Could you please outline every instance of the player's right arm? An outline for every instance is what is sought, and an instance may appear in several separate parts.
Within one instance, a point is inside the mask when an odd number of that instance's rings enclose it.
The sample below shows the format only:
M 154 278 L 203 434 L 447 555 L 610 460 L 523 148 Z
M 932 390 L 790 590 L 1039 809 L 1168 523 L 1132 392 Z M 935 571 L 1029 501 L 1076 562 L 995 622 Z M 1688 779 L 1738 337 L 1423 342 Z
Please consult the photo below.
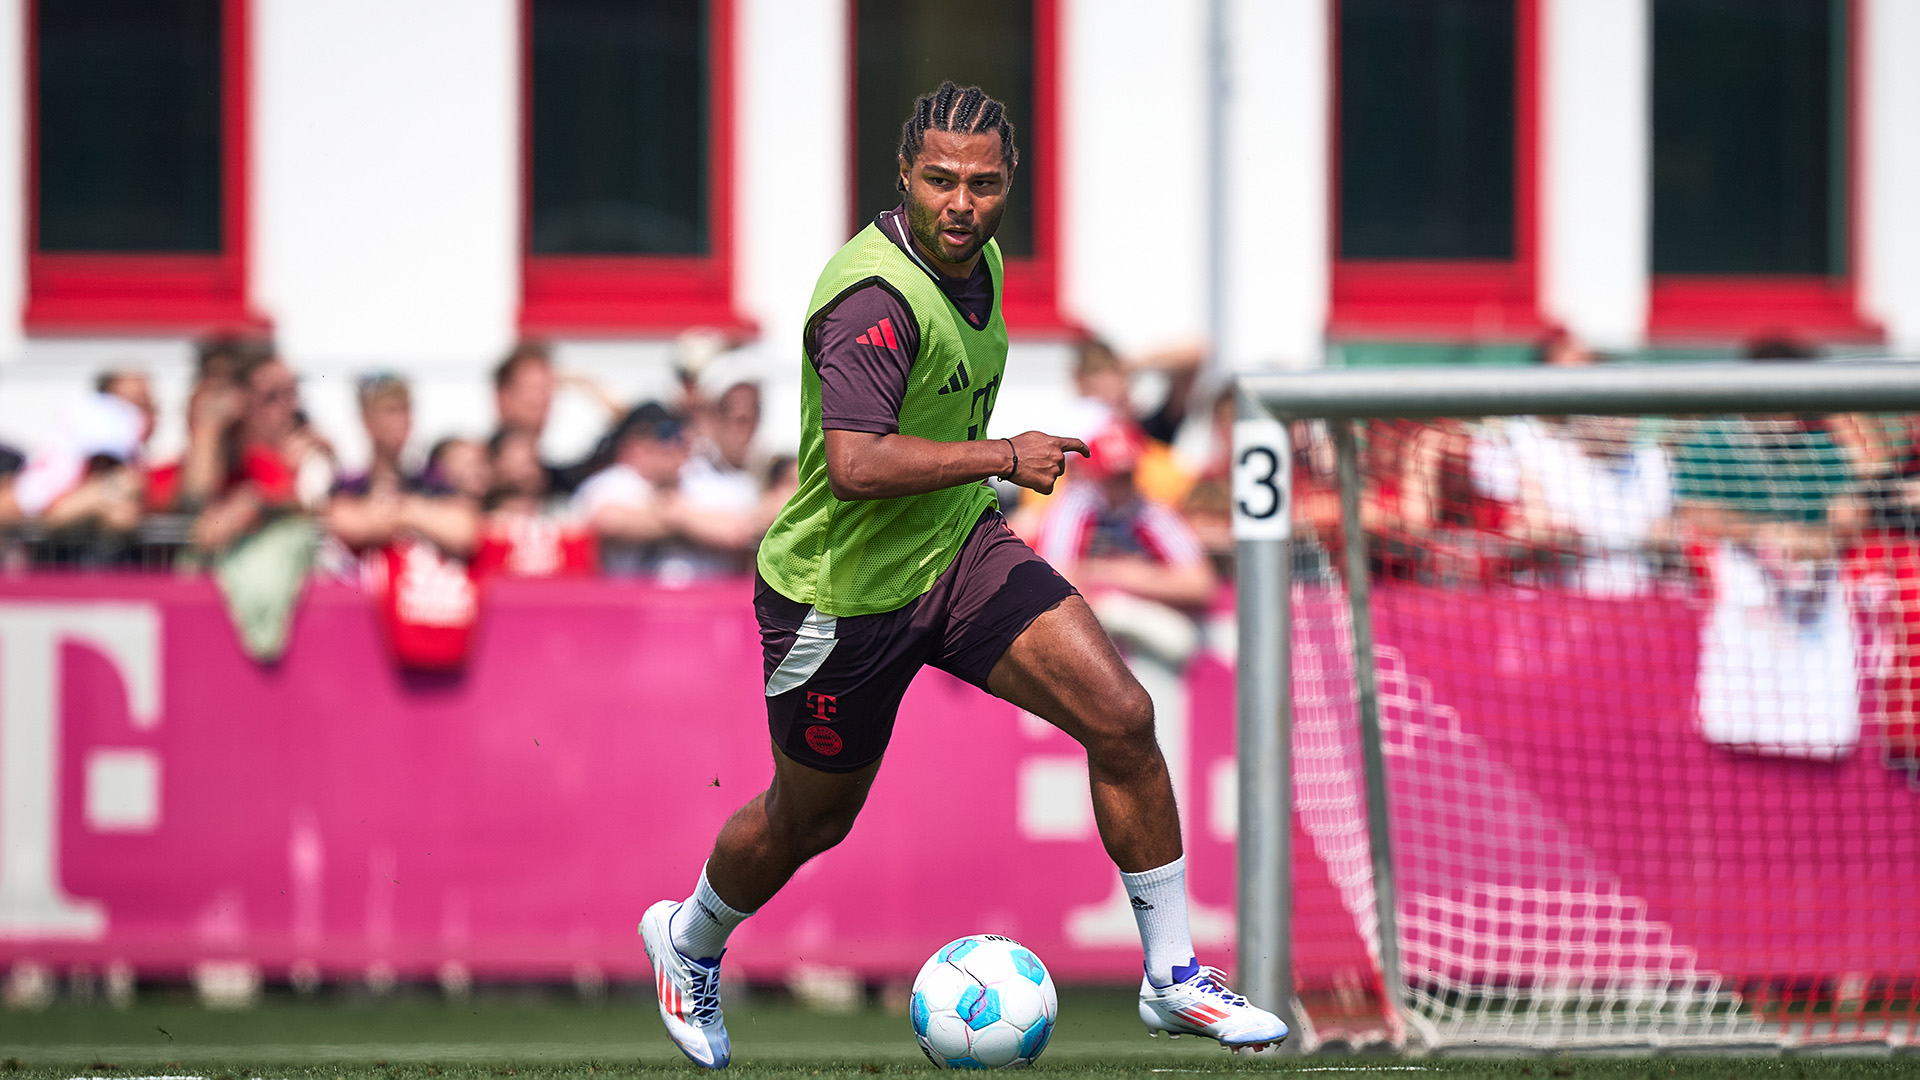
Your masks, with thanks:
M 1083 441 L 1032 431 L 1007 439 L 944 442 L 900 434 L 898 418 L 919 344 L 918 322 L 900 296 L 877 284 L 853 291 L 813 322 L 808 350 L 820 378 L 825 457 L 830 491 L 843 501 L 905 497 L 973 483 L 994 475 L 1035 491 L 1050 492 L 1064 469 L 1066 452 L 1088 453 Z M 884 320 L 896 331 L 890 344 L 880 344 L 868 330 Z

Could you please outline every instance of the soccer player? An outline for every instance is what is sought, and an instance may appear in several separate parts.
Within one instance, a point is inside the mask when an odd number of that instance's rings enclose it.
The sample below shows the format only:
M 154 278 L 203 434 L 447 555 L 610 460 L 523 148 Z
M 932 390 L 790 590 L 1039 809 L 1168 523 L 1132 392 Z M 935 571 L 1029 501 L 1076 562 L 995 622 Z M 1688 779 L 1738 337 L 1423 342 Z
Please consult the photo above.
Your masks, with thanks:
M 698 1066 L 724 1068 L 731 1056 L 717 988 L 719 963 L 730 931 L 775 895 L 801 865 L 846 837 L 878 771 L 903 694 L 920 666 L 933 665 L 1048 720 L 1083 744 L 1098 830 L 1132 901 L 1146 956 L 1138 1010 L 1150 1033 L 1197 1034 L 1234 1048 L 1274 1044 L 1288 1034 L 1282 1021 L 1226 988 L 1221 972 L 1196 962 L 1188 929 L 1184 862 L 1174 789 L 1155 738 L 1152 704 L 1077 591 L 1008 529 L 984 480 L 993 475 L 1038 492 L 1051 492 L 1070 452 L 1088 454 L 1082 441 L 1034 431 L 996 440 L 985 437 L 1007 355 L 1001 254 L 994 241 L 1018 158 L 1004 107 L 977 88 L 946 83 L 917 99 L 897 151 L 902 206 L 881 214 L 831 258 L 816 284 L 804 330 L 803 418 L 798 487 L 758 549 L 755 605 L 765 646 L 766 699 L 773 745 L 774 780 L 726 821 L 691 896 L 649 907 L 639 929 L 655 971 L 662 1017 L 672 1039 Z

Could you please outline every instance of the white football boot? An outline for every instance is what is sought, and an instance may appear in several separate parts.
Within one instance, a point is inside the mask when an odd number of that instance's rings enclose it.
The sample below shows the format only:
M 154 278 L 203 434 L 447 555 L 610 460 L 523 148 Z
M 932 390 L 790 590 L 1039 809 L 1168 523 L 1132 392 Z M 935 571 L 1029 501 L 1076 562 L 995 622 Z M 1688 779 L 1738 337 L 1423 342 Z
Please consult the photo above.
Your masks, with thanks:
M 1289 1033 L 1288 1026 L 1275 1015 L 1250 1004 L 1246 998 L 1227 989 L 1220 969 L 1199 966 L 1188 978 L 1165 987 L 1157 987 L 1143 977 L 1138 1012 L 1151 1037 L 1163 1032 L 1174 1038 L 1187 1034 L 1213 1038 L 1229 1050 L 1262 1049 L 1282 1042 Z
M 671 941 L 670 920 L 682 904 L 677 901 L 659 901 L 646 911 L 638 929 L 655 973 L 660 1014 L 671 1039 L 690 1060 L 703 1068 L 722 1069 L 730 1063 L 730 1043 L 721 1008 L 717 958 L 705 963 L 683 956 Z

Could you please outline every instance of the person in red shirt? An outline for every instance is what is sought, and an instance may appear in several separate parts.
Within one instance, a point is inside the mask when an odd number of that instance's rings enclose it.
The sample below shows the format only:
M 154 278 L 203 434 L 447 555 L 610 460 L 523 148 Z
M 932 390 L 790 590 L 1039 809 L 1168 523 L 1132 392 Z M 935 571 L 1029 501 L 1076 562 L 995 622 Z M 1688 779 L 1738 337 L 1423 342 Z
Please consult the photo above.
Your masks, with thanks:
M 255 356 L 240 365 L 235 377 L 242 409 L 227 438 L 230 456 L 221 484 L 195 520 L 192 533 L 195 546 L 206 552 L 218 552 L 274 517 L 298 511 L 297 464 L 309 448 L 299 415 L 297 376 L 275 355 Z
M 148 469 L 144 506 L 149 513 L 196 514 L 225 487 L 237 456 L 237 426 L 246 409 L 246 394 L 235 378 L 239 368 L 273 355 L 272 344 L 258 338 L 216 337 L 199 343 L 195 381 L 186 406 L 187 446 L 180 458 Z
M 1181 670 L 1199 643 L 1194 617 L 1215 599 L 1221 582 L 1202 542 L 1178 511 L 1140 492 L 1136 472 L 1149 441 L 1130 419 L 1114 418 L 1088 440 L 1091 456 L 1076 465 L 1073 482 L 1046 503 L 1033 548 L 1084 594 L 1097 619 L 1133 661 L 1149 657 L 1170 672 Z
M 486 502 L 487 511 L 470 565 L 476 581 L 499 576 L 531 578 L 592 575 L 598 571 L 598 547 L 594 534 L 577 522 L 565 520 L 556 513 L 562 507 L 550 485 L 550 472 L 539 459 L 537 440 L 531 431 L 508 428 L 496 433 L 490 445 L 490 471 L 493 485 Z

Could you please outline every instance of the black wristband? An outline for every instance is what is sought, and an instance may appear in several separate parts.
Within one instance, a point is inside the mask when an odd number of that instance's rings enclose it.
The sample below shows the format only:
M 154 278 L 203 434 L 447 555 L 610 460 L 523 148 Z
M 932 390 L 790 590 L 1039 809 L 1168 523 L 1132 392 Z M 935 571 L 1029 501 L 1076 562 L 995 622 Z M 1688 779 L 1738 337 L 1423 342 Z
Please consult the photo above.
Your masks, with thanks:
M 1018 469 L 1018 460 L 1017 449 L 1010 438 L 1002 439 L 1009 444 L 1010 451 L 1013 455 L 1013 463 L 1011 468 L 1003 475 L 1003 479 L 1011 479 Z

